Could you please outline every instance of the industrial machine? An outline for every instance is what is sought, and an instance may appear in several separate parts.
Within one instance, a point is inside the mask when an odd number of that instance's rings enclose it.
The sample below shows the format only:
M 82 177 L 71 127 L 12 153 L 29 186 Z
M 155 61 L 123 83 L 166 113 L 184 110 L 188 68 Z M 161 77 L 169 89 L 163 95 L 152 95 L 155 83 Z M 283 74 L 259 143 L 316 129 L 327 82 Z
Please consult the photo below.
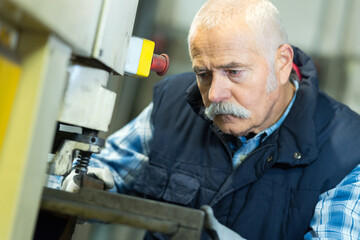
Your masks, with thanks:
M 97 190 L 99 183 L 85 176 L 91 153 L 99 153 L 105 142 L 97 134 L 108 130 L 115 102 L 116 94 L 106 88 L 109 77 L 115 75 L 128 75 L 136 77 L 147 77 L 151 69 L 160 75 L 165 74 L 169 66 L 169 59 L 166 54 L 154 55 L 154 42 L 132 35 L 138 0 L 132 0 L 31 0 L 0 0 L 0 98 L 1 102 L 0 135 L 0 186 L 4 194 L 0 199 L 0 239 L 31 239 L 35 230 L 38 214 L 42 211 L 50 212 L 73 219 L 79 217 L 107 222 L 121 223 L 168 234 L 174 239 L 199 239 L 203 222 L 203 212 L 172 205 Z M 74 159 L 78 159 L 75 168 L 80 175 L 84 187 L 79 193 L 73 194 L 54 189 L 45 188 L 48 174 L 65 175 L 73 168 Z

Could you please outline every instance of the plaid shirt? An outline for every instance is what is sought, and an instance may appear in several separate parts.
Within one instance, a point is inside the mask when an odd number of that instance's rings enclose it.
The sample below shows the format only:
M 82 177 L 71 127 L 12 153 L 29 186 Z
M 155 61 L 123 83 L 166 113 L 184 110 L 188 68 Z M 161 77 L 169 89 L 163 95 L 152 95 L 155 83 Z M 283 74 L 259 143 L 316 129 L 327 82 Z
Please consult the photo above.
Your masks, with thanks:
M 150 152 L 150 143 L 152 140 L 152 125 L 150 119 L 153 103 L 146 107 L 140 115 L 128 124 L 110 136 L 106 141 L 105 147 L 100 154 L 93 154 L 90 162 L 90 166 L 103 168 L 107 168 L 112 172 L 117 190 L 112 188 L 112 190 L 124 193 L 132 189 L 133 184 L 139 173 L 142 164 L 148 161 L 148 156 Z
M 127 193 L 126 192 L 132 189 L 135 180 L 139 174 L 139 170 L 142 164 L 148 161 L 148 157 L 150 150 L 150 144 L 152 140 L 152 126 L 150 118 L 152 110 L 152 102 L 139 116 L 127 125 L 109 137 L 106 142 L 106 146 L 99 155 L 93 154 L 90 165 L 94 167 L 106 168 L 110 170 L 113 174 L 116 186 L 110 191 Z M 320 195 L 310 226 L 312 230 L 305 235 L 303 239 L 360 239 L 360 164 L 334 188 Z M 233 163 L 236 166 L 254 149 L 259 145 L 259 139 L 264 139 L 255 137 L 250 140 L 242 139 L 245 143 L 245 147 L 241 148 L 234 154 Z M 291 103 L 281 119 L 272 126 L 263 132 L 268 136 L 277 128 L 281 125 L 291 107 Z
M 304 239 L 342 239 L 347 240 L 360 239 L 360 165 L 359 165 L 349 174 L 334 188 L 320 195 L 319 200 L 315 208 L 314 214 L 310 224 L 312 230 L 305 235 Z

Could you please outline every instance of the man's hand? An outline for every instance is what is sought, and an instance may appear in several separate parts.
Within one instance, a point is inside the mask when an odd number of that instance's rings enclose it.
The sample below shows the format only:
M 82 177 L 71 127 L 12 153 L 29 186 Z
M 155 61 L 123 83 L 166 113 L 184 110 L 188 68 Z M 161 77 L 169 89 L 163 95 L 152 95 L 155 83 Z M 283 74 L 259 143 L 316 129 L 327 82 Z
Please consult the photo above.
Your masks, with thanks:
M 207 205 L 203 205 L 201 208 L 205 213 L 205 219 L 204 226 L 206 229 L 212 240 L 246 240 L 232 230 L 226 227 L 220 223 L 218 221 L 215 217 L 213 213 L 213 211 L 211 207 Z
M 107 169 L 98 168 L 88 167 L 88 170 L 87 175 L 88 175 L 97 179 L 101 180 L 104 184 L 106 189 L 109 189 L 114 187 L 114 180 L 112 175 L 110 171 Z M 76 174 L 74 169 L 64 180 L 61 186 L 61 190 L 67 191 L 70 192 L 78 192 L 80 189 L 80 184 L 81 186 L 80 179 L 77 173 Z

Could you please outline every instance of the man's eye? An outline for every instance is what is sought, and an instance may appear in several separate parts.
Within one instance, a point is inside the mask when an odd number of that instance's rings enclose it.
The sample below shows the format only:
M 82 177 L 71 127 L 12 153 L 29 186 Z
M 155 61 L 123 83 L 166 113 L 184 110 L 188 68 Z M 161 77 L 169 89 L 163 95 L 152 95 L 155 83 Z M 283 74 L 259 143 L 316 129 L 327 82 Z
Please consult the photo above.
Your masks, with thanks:
M 201 78 L 205 78 L 208 77 L 208 73 L 204 72 L 205 73 L 197 73 L 197 76 Z
M 198 80 L 200 84 L 205 85 L 209 85 L 211 82 L 211 73 L 207 72 L 199 72 L 201 73 L 196 73 L 197 77 Z
M 205 82 L 209 81 L 210 78 L 211 80 L 211 73 L 207 72 L 200 72 L 202 73 L 198 73 L 196 74 L 198 78 L 201 82 Z
M 230 75 L 235 77 L 240 75 L 242 71 L 240 70 L 230 70 L 228 71 L 229 75 Z

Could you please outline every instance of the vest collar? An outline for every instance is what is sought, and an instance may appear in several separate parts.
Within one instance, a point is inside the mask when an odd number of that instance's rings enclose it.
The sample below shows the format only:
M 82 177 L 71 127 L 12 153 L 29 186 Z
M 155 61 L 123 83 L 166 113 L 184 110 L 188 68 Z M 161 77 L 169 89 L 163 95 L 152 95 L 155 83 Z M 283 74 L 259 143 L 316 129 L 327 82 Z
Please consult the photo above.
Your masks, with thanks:
M 286 119 L 278 130 L 278 142 L 279 163 L 287 164 L 291 166 L 306 165 L 311 163 L 316 160 L 318 154 L 317 133 L 315 119 L 318 91 L 318 79 L 315 66 L 311 59 L 300 50 L 294 47 L 294 61 L 299 68 L 302 75 L 302 78 L 294 104 Z

